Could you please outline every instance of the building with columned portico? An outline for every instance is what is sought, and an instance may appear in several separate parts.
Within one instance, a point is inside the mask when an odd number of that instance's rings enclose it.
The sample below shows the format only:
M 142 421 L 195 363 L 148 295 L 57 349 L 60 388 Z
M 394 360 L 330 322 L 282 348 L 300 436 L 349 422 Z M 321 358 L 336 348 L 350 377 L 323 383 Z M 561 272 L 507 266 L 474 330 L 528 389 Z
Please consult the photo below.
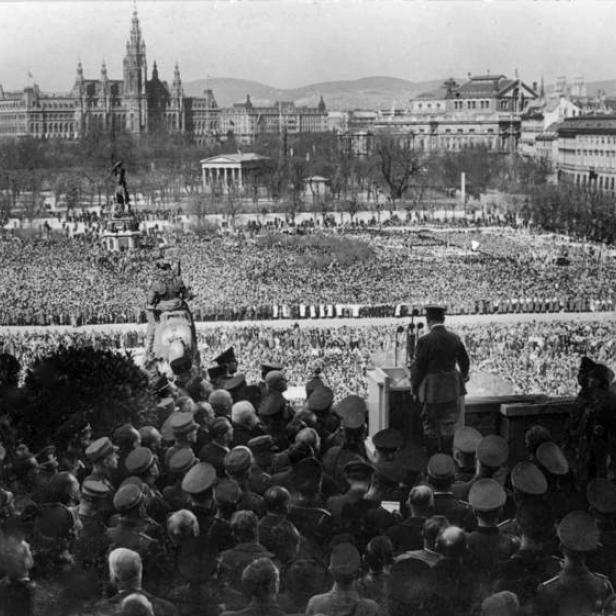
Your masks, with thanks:
M 239 196 L 252 192 L 260 183 L 260 178 L 265 170 L 270 158 L 254 153 L 238 153 L 236 154 L 221 154 L 200 161 L 201 165 L 204 191 L 208 193 L 228 194 L 232 191 Z

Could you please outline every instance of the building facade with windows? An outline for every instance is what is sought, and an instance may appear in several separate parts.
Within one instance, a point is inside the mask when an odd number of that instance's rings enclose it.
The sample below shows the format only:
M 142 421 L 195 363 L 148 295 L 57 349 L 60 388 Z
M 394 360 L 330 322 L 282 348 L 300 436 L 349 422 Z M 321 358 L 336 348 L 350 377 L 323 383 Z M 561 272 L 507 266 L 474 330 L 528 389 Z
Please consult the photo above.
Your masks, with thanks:
M 594 190 L 616 192 L 616 115 L 598 115 L 596 116 L 580 116 L 564 120 L 558 127 L 558 183 L 568 183 Z
M 536 86 L 530 87 L 519 79 L 510 79 L 502 74 L 471 76 L 461 86 L 451 78 L 436 92 L 422 94 L 411 100 L 409 113 L 392 115 L 375 123 L 375 128 L 396 132 L 410 134 L 417 149 L 428 151 L 450 150 L 455 151 L 470 146 L 481 145 L 495 151 L 515 151 L 520 138 L 521 115 L 537 97 Z
M 198 142 L 217 134 L 219 110 L 211 90 L 205 90 L 203 97 L 185 97 L 179 68 L 176 62 L 171 85 L 160 79 L 156 62 L 153 63 L 151 74 L 148 78 L 146 49 L 136 9 L 133 16 L 123 64 L 123 79 L 110 79 L 104 61 L 97 79 L 86 78 L 80 61 L 77 66 L 75 81 L 70 91 L 64 94 L 50 94 L 42 92 L 35 84 L 31 84 L 22 91 L 5 93 L 0 86 L 0 137 L 21 137 L 74 139 L 89 133 L 105 133 L 122 132 L 138 135 L 162 130 L 170 133 L 189 134 Z

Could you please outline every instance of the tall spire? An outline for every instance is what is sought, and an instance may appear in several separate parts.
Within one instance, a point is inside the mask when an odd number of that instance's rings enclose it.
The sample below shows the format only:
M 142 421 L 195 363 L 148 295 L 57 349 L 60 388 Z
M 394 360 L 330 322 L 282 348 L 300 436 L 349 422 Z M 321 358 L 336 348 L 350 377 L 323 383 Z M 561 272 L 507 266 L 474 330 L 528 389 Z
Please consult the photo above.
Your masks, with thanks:
M 154 81 L 158 81 L 159 77 L 157 65 L 156 61 L 153 62 L 152 75 L 152 80 Z
M 108 76 L 106 64 L 105 60 L 103 59 L 101 67 L 101 79 L 102 81 L 106 81 L 108 80 Z
M 182 85 L 179 67 L 178 62 L 176 61 L 174 69 L 173 85 L 172 90 L 173 88 L 173 94 L 177 97 L 182 97 Z
M 542 73 L 541 80 L 539 96 L 541 100 L 544 100 L 545 98 L 545 94 L 544 77 Z

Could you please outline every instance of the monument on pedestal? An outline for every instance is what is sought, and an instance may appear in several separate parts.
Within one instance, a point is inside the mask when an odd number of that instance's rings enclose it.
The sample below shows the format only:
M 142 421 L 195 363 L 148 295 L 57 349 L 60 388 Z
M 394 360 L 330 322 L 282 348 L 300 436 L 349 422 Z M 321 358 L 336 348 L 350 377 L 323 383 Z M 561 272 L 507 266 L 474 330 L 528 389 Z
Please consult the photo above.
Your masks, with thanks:
M 124 251 L 139 248 L 141 235 L 139 229 L 139 224 L 130 206 L 130 199 L 126 179 L 126 172 L 121 161 L 114 165 L 112 172 L 116 179 L 116 187 L 111 218 L 106 221 L 103 236 L 103 246 L 111 251 Z

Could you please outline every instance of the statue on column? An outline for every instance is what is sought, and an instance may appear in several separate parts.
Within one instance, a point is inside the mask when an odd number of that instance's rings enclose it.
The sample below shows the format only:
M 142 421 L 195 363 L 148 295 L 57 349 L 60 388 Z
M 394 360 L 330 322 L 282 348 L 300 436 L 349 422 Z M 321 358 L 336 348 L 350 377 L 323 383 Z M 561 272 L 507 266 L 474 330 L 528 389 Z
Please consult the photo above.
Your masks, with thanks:
M 112 172 L 115 177 L 117 182 L 115 194 L 114 209 L 114 216 L 121 216 L 130 213 L 130 199 L 127 187 L 126 174 L 122 161 L 118 161 L 113 167 Z

